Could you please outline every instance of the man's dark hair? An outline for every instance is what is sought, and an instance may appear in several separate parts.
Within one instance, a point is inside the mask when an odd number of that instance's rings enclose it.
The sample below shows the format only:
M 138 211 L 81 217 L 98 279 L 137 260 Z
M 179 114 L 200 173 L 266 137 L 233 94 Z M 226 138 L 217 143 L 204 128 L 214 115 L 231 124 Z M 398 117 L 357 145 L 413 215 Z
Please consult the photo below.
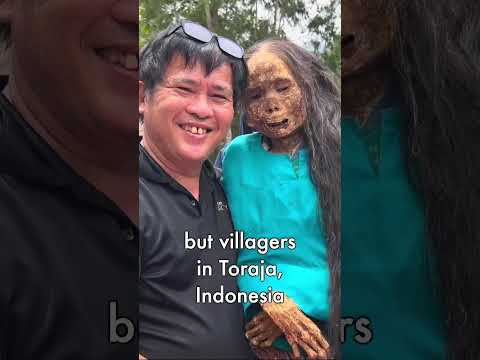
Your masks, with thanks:
M 206 71 L 207 75 L 223 64 L 230 64 L 233 78 L 234 102 L 235 107 L 240 106 L 240 100 L 243 96 L 247 85 L 248 73 L 245 63 L 241 59 L 237 59 L 226 54 L 219 48 L 216 38 L 212 39 L 209 43 L 203 43 L 191 38 L 182 31 L 184 30 L 180 28 L 169 36 L 166 37 L 168 29 L 158 33 L 142 48 L 139 59 L 140 67 L 140 80 L 144 82 L 145 90 L 147 94 L 153 91 L 157 85 L 163 81 L 163 77 L 168 66 L 172 60 L 176 55 L 183 57 L 187 67 L 193 67 L 198 63 L 204 66 Z

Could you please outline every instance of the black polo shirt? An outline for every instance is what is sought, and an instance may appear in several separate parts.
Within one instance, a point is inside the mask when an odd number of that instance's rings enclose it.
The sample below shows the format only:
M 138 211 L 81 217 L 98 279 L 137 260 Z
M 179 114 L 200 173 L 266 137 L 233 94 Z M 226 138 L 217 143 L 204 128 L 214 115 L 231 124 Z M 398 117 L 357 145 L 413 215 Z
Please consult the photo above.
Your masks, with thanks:
M 140 146 L 140 215 L 141 269 L 139 314 L 140 320 L 140 352 L 149 359 L 179 359 L 190 358 L 213 359 L 244 359 L 252 357 L 249 346 L 244 336 L 244 326 L 243 313 L 241 304 L 204 304 L 196 302 L 196 287 L 200 286 L 202 290 L 214 292 L 219 290 L 223 284 L 225 291 L 237 291 L 236 279 L 232 277 L 222 277 L 218 267 L 218 260 L 227 259 L 236 264 L 237 250 L 222 249 L 217 239 L 226 236 L 233 231 L 233 227 L 225 196 L 210 164 L 205 162 L 200 179 L 200 201 L 196 200 L 189 192 L 166 173 L 147 153 L 144 148 Z M 190 237 L 201 238 L 211 235 L 215 239 L 211 250 L 185 249 L 185 231 L 188 231 Z M 212 276 L 197 277 L 197 260 L 213 266 Z
M 4 96 L 0 96 L 0 360 L 85 360 L 136 359 L 139 344 L 135 337 L 126 344 L 117 343 L 128 340 L 127 327 L 118 325 L 121 317 L 127 318 L 136 326 L 138 311 L 136 293 L 138 282 L 138 249 L 137 230 L 127 217 L 113 202 L 76 174 L 22 118 Z M 117 330 L 115 336 L 110 331 Z

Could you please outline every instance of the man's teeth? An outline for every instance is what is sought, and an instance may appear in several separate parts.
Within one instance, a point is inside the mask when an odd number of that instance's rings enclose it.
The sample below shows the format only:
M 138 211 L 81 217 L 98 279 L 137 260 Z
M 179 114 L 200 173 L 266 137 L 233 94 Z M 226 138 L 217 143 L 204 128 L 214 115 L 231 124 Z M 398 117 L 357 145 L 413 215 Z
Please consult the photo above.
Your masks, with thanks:
M 194 134 L 197 134 L 202 135 L 207 133 L 208 131 L 207 129 L 193 126 L 186 125 L 182 125 L 184 126 L 181 126 L 184 130 Z
M 121 65 L 123 67 L 128 70 L 134 70 L 138 69 L 138 59 L 137 54 L 131 53 L 123 52 L 117 49 L 111 48 L 106 48 L 98 51 L 98 54 L 104 58 L 104 59 L 113 64 Z

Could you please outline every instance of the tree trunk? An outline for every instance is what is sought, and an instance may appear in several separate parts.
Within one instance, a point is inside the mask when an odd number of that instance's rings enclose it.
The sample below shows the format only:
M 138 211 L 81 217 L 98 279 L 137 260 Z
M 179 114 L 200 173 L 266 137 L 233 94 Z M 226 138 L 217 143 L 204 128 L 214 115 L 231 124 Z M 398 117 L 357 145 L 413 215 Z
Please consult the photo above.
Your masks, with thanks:
M 273 26 L 274 34 L 277 35 L 277 10 L 278 6 L 277 5 L 277 1 L 274 1 L 274 21 Z
M 207 28 L 211 30 L 213 29 L 212 22 L 212 18 L 210 8 L 210 0 L 205 0 L 203 1 L 205 10 L 207 25 L 206 23 Z
M 254 21 L 255 28 L 255 41 L 259 40 L 258 39 L 258 7 L 258 0 L 255 0 L 255 23 Z

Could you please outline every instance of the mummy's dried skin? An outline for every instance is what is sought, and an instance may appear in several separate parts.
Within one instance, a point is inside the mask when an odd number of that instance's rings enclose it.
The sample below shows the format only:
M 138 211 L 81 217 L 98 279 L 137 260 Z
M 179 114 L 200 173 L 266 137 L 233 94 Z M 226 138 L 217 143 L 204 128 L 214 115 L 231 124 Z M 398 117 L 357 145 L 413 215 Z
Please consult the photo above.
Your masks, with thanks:
M 306 111 L 301 89 L 286 64 L 275 55 L 263 49 L 249 59 L 248 64 L 250 74 L 249 81 L 249 87 L 247 91 L 248 102 L 247 106 L 248 112 L 249 125 L 270 139 L 276 152 L 289 152 L 302 141 L 303 135 L 302 129 L 306 116 Z

